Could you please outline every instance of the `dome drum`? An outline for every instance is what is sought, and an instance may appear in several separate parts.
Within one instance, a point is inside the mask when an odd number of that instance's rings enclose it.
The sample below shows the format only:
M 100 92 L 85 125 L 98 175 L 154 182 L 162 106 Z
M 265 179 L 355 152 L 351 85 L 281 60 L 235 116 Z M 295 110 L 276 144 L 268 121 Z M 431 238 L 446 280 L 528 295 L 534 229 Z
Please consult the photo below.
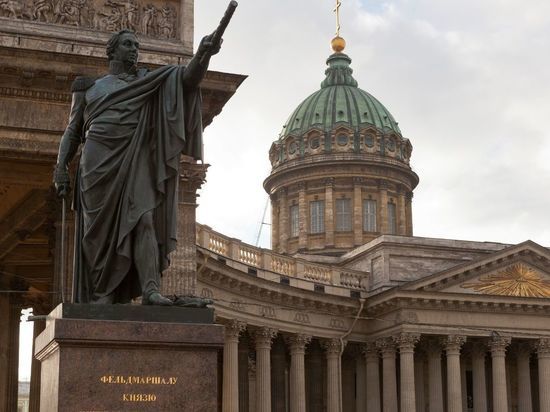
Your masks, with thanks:
M 371 126 L 355 131 L 345 126 L 341 126 L 332 131 L 326 132 L 313 128 L 301 136 L 295 135 L 290 135 L 272 145 L 269 154 L 271 164 L 274 170 L 288 161 L 309 156 L 325 155 L 332 153 L 359 153 L 376 154 L 381 156 L 395 159 L 409 165 L 412 152 L 412 146 L 409 140 L 396 133 L 389 133 L 385 134 Z

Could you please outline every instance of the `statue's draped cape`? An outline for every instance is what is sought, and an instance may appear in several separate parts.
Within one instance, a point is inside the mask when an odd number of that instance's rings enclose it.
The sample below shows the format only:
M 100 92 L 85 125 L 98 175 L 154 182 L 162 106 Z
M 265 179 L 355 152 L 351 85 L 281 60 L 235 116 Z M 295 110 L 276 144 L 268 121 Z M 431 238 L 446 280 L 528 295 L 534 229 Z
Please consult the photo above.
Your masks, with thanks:
M 185 66 L 166 66 L 149 73 L 119 89 L 88 102 L 84 116 L 84 129 L 85 139 L 76 181 L 74 205 L 76 213 L 75 260 L 75 301 L 83 303 L 114 293 L 116 302 L 126 302 L 141 294 L 140 282 L 133 261 L 133 230 L 144 213 L 152 211 L 159 252 L 158 266 L 161 271 L 169 267 L 168 254 L 175 249 L 176 239 L 177 193 L 180 153 L 202 160 L 202 134 L 200 90 L 185 90 L 182 79 Z

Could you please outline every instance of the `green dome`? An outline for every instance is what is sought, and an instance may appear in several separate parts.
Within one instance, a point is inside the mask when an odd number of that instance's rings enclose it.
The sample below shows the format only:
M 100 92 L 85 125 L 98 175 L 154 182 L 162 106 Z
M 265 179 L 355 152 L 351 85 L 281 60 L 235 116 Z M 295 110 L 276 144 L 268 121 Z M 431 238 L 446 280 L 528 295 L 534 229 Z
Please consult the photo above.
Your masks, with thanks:
M 358 87 L 357 81 L 352 76 L 352 70 L 349 66 L 352 60 L 344 53 L 335 53 L 327 59 L 326 79 L 321 83 L 321 89 L 307 97 L 293 112 L 283 127 L 280 137 L 281 139 L 289 135 L 300 136 L 314 128 L 329 131 L 342 124 L 357 131 L 362 128 L 372 125 L 384 133 L 391 132 L 401 133 L 397 123 L 389 111 L 374 97 Z

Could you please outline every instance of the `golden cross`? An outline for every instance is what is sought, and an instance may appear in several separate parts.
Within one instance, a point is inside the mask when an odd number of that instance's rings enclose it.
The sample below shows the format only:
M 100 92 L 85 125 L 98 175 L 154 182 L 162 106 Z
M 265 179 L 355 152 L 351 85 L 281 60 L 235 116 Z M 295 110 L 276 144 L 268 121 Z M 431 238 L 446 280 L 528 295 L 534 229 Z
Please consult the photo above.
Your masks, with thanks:
M 336 0 L 336 6 L 333 11 L 335 12 L 336 16 L 336 36 L 339 37 L 340 33 L 340 20 L 339 9 L 341 5 L 341 1 L 340 0 Z

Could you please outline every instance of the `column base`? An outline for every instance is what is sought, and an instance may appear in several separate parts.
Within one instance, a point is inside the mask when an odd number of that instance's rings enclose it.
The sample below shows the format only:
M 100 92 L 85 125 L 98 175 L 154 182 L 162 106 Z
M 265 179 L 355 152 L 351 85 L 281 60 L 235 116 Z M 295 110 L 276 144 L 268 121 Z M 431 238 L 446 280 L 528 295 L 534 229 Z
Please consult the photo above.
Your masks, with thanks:
M 44 332 L 37 337 L 35 345 L 35 357 L 42 362 L 40 395 L 42 412 L 101 410 L 132 411 L 187 410 L 210 412 L 218 409 L 221 380 L 219 365 L 224 339 L 222 325 L 213 325 L 213 310 L 169 307 L 146 307 L 134 305 L 92 305 L 62 304 L 52 311 Z

